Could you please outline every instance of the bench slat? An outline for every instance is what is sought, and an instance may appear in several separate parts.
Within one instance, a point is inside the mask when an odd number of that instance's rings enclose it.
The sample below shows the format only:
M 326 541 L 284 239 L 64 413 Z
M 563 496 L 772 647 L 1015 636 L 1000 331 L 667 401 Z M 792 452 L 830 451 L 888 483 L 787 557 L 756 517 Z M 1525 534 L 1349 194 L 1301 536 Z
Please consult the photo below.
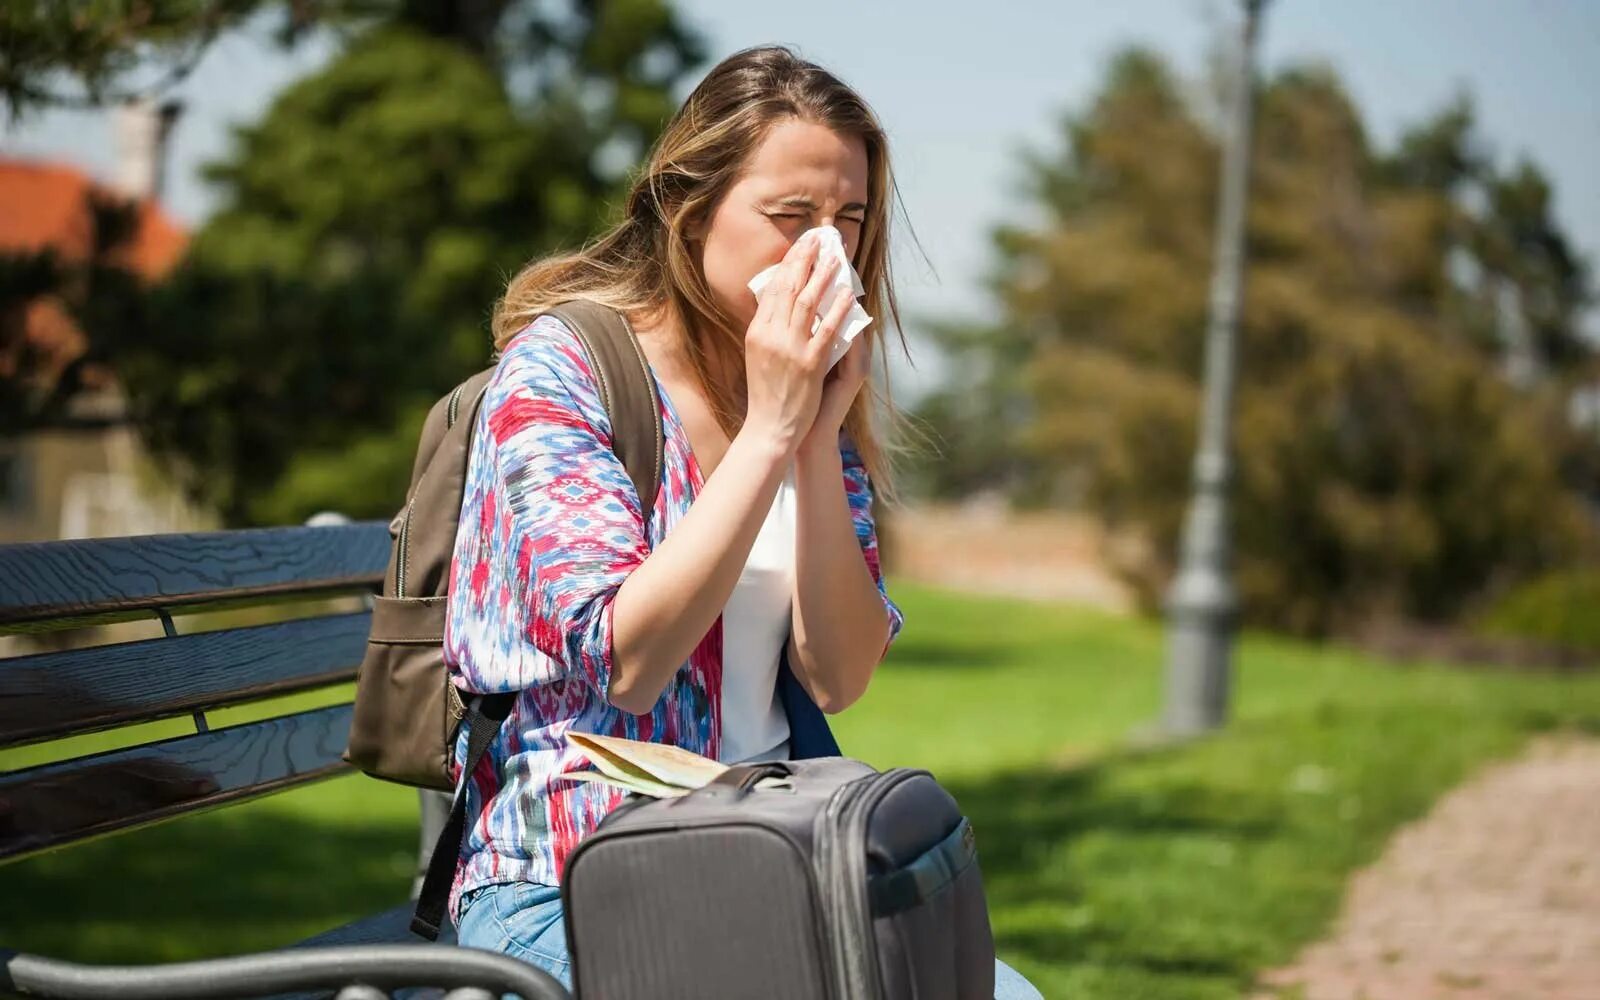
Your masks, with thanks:
M 0 860 L 24 856 L 53 847 L 328 777 L 349 769 L 339 757 L 348 737 L 352 706 L 345 704 L 148 744 L 0 775 Z
M 357 612 L 191 635 L 129 642 L 0 660 L 0 748 L 185 714 L 194 711 L 351 680 L 364 652 L 371 612 Z
M 0 546 L 0 633 L 48 630 L 141 617 L 157 608 L 178 609 L 210 604 L 378 587 L 389 558 L 390 539 L 385 521 L 366 521 L 336 526 L 294 527 L 28 543 Z

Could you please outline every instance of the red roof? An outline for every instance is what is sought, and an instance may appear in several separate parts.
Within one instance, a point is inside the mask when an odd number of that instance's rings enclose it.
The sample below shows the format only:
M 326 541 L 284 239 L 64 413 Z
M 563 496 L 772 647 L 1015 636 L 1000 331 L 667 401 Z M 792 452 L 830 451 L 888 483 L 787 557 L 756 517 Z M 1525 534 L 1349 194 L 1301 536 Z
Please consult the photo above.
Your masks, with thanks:
M 90 194 L 115 199 L 122 197 L 71 166 L 0 158 L 0 252 L 35 252 L 53 247 L 66 262 L 83 262 L 91 255 L 94 237 Z M 51 384 L 88 346 L 65 306 L 53 296 L 42 296 L 25 306 L 21 343 L 7 344 L 0 337 L 0 376 L 17 377 L 26 366 L 29 379 Z M 188 239 L 186 231 L 153 202 L 146 200 L 137 205 L 138 227 L 134 236 L 112 259 L 148 280 L 160 279 L 180 260 Z M 82 373 L 85 384 L 104 384 L 109 373 L 89 371 Z
M 93 235 L 88 198 L 92 191 L 113 199 L 119 196 L 72 166 L 0 158 L 0 250 L 25 251 L 54 247 L 69 261 L 83 261 L 91 252 Z M 146 200 L 139 205 L 139 230 L 129 246 L 124 264 L 149 279 L 160 278 L 177 263 L 187 242 L 187 233 L 156 204 Z

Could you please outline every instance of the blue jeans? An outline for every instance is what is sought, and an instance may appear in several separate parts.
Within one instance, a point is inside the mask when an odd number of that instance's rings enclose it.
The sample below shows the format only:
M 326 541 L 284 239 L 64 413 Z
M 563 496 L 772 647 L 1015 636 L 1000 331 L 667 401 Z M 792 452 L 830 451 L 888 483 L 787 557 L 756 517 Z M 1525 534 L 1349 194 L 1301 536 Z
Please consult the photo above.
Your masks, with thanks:
M 489 884 L 473 889 L 463 897 L 457 936 L 459 945 L 504 953 L 544 968 L 572 990 L 571 966 L 568 959 L 559 887 L 527 882 Z M 995 972 L 995 1000 L 1042 1000 L 1042 995 L 1023 977 L 997 958 Z

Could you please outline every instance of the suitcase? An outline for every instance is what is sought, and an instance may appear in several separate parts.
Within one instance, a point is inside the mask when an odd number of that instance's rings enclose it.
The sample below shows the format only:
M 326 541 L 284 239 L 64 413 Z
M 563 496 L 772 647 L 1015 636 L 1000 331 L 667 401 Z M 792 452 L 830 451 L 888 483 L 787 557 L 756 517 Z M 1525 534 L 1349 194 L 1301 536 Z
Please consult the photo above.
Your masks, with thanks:
M 734 766 L 708 785 L 676 799 L 630 798 L 607 815 L 569 857 L 561 886 L 574 988 L 580 1000 L 700 1000 L 749 997 L 784 1000 L 993 1000 L 995 951 L 971 826 L 953 799 L 925 769 L 895 768 L 881 772 L 848 757 L 827 757 Z M 787 787 L 754 787 L 767 776 L 787 776 Z

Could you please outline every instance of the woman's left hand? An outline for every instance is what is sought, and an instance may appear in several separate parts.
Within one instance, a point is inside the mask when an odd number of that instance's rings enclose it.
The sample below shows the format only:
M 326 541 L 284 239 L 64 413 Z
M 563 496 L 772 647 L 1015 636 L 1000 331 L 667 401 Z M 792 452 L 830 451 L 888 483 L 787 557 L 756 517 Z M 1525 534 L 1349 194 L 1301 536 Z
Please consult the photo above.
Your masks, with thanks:
M 815 419 L 801 446 L 802 450 L 829 448 L 837 449 L 838 438 L 849 410 L 870 372 L 870 350 L 867 344 L 867 335 L 864 330 L 852 342 L 845 354 L 825 377 L 821 399 Z

